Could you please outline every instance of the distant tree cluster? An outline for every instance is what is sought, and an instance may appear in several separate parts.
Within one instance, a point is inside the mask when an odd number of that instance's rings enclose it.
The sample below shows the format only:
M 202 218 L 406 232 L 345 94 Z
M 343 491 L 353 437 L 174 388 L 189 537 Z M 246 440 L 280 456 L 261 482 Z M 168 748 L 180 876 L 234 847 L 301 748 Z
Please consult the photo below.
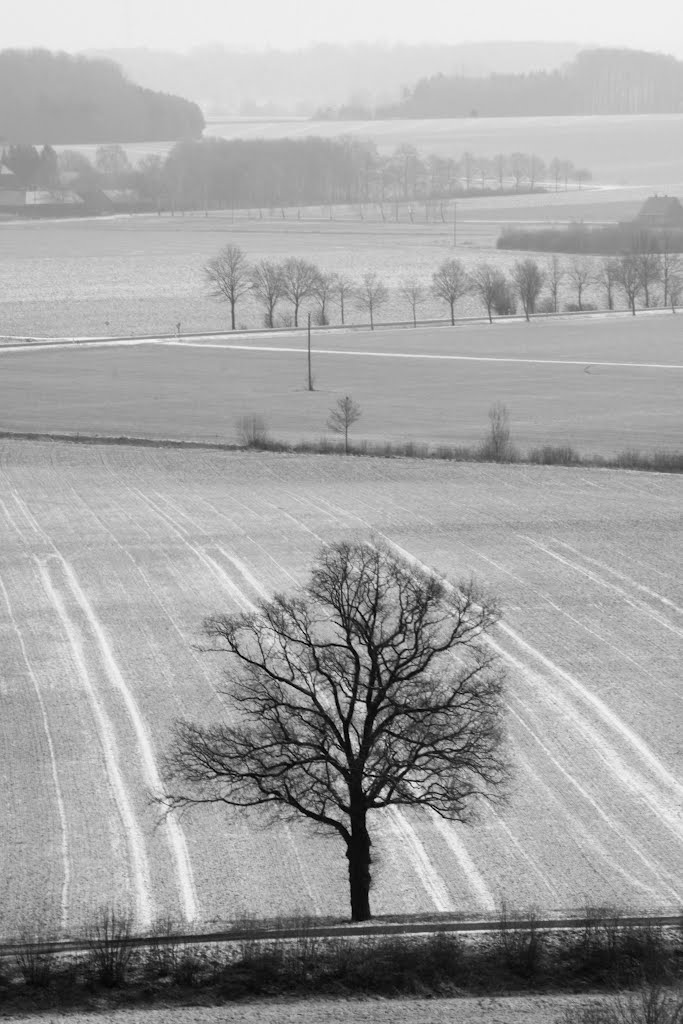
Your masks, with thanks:
M 399 282 L 398 293 L 408 307 L 413 324 L 417 326 L 420 310 L 429 295 L 446 305 L 451 323 L 455 324 L 457 306 L 466 296 L 475 298 L 488 317 L 515 315 L 519 305 L 527 320 L 536 313 L 560 313 L 561 295 L 569 292 L 573 298 L 563 307 L 568 311 L 588 311 L 597 307 L 586 296 L 599 290 L 604 297 L 603 309 L 615 309 L 615 296 L 620 293 L 634 316 L 639 303 L 647 309 L 655 305 L 670 306 L 674 312 L 683 294 L 683 258 L 672 252 L 629 254 L 596 262 L 581 256 L 565 262 L 554 254 L 544 264 L 531 257 L 516 260 L 509 273 L 485 260 L 467 269 L 459 258 L 445 259 L 434 272 L 428 284 L 412 274 Z M 365 272 L 358 281 L 342 274 L 327 273 L 307 260 L 292 257 L 280 262 L 263 259 L 251 264 L 241 248 L 227 245 L 218 255 L 207 262 L 203 271 L 212 296 L 229 304 L 232 330 L 236 328 L 236 314 L 239 303 L 250 294 L 263 309 L 263 324 L 269 328 L 277 326 L 277 309 L 286 302 L 292 311 L 281 323 L 298 327 L 303 307 L 318 325 L 330 324 L 333 304 L 338 307 L 341 325 L 350 305 L 365 313 L 372 329 L 390 297 L 389 287 L 375 271 Z
M 254 140 L 207 139 L 177 143 L 164 162 L 151 157 L 139 167 L 148 193 L 156 192 L 161 204 L 181 209 L 198 209 L 223 207 L 269 209 L 291 206 L 377 203 L 383 220 L 389 217 L 391 203 L 446 199 L 475 192 L 534 191 L 550 179 L 556 189 L 591 179 L 590 171 L 576 168 L 570 160 L 555 158 L 548 164 L 538 155 L 521 153 L 499 154 L 491 159 L 464 152 L 459 159 L 433 155 L 423 156 L 411 144 L 403 144 L 388 156 L 381 155 L 372 141 L 346 137 L 327 139 L 312 137 L 304 139 Z M 442 206 L 434 215 L 446 220 L 446 210 Z
M 566 253 L 612 255 L 622 252 L 634 253 L 671 251 L 683 252 L 683 228 L 651 228 L 625 222 L 620 224 L 604 226 L 592 226 L 579 223 L 570 224 L 565 228 L 548 227 L 535 229 L 517 228 L 506 228 L 497 241 L 498 249 Z
M 570 65 L 554 71 L 539 71 L 526 74 L 494 74 L 484 77 L 438 74 L 422 79 L 397 103 L 364 110 L 354 109 L 355 117 L 398 118 L 534 116 L 601 114 L 679 113 L 683 102 L 683 63 L 668 55 L 634 50 L 602 48 L 582 51 Z M 350 115 L 344 107 L 337 110 L 328 108 L 318 112 L 318 116 L 329 119 L 344 119 Z
M 204 118 L 198 105 L 182 98 L 142 88 L 127 80 L 118 65 L 109 60 L 94 59 L 37 49 L 32 51 L 8 50 L 0 51 L 0 129 L 5 140 L 14 144 L 43 142 L 53 144 L 150 141 L 200 137 L 204 128 Z

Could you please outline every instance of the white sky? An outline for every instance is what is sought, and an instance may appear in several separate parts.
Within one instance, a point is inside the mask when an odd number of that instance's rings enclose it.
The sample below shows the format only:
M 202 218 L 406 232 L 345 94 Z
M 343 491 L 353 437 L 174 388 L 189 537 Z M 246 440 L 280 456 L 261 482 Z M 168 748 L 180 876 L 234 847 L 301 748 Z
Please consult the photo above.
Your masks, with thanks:
M 293 49 L 315 42 L 435 42 L 454 43 L 488 40 L 531 40 L 574 41 L 659 50 L 683 57 L 683 14 L 678 0 L 571 0 L 478 0 L 243 0 L 33 0 L 11 4 L 11 17 L 3 19 L 1 48 L 41 46 L 72 51 L 87 49 L 141 46 L 182 51 L 202 44 L 217 43 L 236 48 L 264 49 L 270 47 Z

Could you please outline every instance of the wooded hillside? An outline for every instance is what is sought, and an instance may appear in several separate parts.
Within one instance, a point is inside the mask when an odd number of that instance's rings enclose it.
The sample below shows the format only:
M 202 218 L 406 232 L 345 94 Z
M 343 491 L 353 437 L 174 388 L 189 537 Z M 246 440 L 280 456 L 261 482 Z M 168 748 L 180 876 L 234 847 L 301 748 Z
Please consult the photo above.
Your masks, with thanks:
M 611 114 L 673 113 L 683 111 L 683 63 L 670 56 L 641 51 L 614 49 L 583 50 L 573 61 L 561 69 L 536 71 L 528 74 L 492 74 L 486 77 L 438 74 L 420 79 L 399 103 L 379 107 L 364 114 L 380 118 L 543 116 Z M 349 116 L 345 108 L 320 113 L 329 117 L 342 118 Z
M 204 119 L 199 107 L 194 103 L 176 96 L 151 91 L 129 81 L 118 66 L 111 61 L 40 50 L 5 50 L 0 53 L 0 141 L 7 143 L 50 143 L 54 144 L 174 140 L 200 137 L 204 127 Z

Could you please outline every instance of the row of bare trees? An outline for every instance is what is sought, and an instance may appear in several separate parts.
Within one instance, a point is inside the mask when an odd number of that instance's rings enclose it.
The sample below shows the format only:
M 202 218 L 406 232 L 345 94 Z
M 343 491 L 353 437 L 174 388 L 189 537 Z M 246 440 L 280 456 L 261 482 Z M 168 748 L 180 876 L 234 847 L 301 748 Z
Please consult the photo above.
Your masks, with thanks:
M 646 308 L 659 304 L 675 309 L 683 293 L 683 259 L 675 253 L 657 254 L 628 254 L 613 258 L 593 259 L 577 257 L 564 261 L 554 254 L 542 262 L 530 256 L 516 261 L 507 275 L 501 267 L 483 260 L 468 270 L 459 258 L 445 259 L 426 283 L 416 275 L 408 275 L 399 282 L 398 293 L 410 310 L 413 323 L 416 327 L 420 308 L 430 297 L 446 304 L 454 325 L 457 305 L 466 297 L 475 297 L 489 318 L 515 314 L 519 305 L 528 320 L 533 313 L 559 313 L 563 297 L 570 293 L 573 301 L 565 303 L 565 309 L 578 312 L 597 308 L 587 297 L 600 289 L 605 308 L 613 311 L 617 294 L 621 294 L 634 316 L 638 302 Z M 329 324 L 332 304 L 338 304 L 341 325 L 351 305 L 367 314 L 373 330 L 376 316 L 389 303 L 390 289 L 375 271 L 365 272 L 357 282 L 345 274 L 327 273 L 306 259 L 291 257 L 279 262 L 264 259 L 251 263 L 242 249 L 229 245 L 204 265 L 205 276 L 213 296 L 229 303 L 232 329 L 236 328 L 236 312 L 239 302 L 250 294 L 264 309 L 264 325 L 269 328 L 275 327 L 277 307 L 284 302 L 291 305 L 293 327 L 298 327 L 303 304 L 313 305 L 316 324 Z
M 373 328 L 375 315 L 389 299 L 389 289 L 375 272 L 365 272 L 357 283 L 345 274 L 327 273 L 306 259 L 291 257 L 279 262 L 263 259 L 251 264 L 241 248 L 229 245 L 204 266 L 205 277 L 214 297 L 227 301 L 230 307 L 232 330 L 236 325 L 236 311 L 239 301 L 250 293 L 263 306 L 265 327 L 274 327 L 277 306 L 283 301 L 291 303 L 294 327 L 299 326 L 299 316 L 303 302 L 314 302 L 316 309 L 316 322 L 323 325 L 329 323 L 329 307 L 335 300 L 339 306 L 341 323 L 345 324 L 346 309 L 352 304 L 368 314 Z

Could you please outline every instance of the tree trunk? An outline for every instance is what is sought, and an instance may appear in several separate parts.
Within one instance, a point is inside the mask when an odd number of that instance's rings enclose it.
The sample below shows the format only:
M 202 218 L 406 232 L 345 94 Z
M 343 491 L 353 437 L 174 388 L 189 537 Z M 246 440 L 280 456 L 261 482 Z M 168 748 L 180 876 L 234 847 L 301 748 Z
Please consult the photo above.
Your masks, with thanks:
M 454 302 L 450 302 L 451 322 L 451 323 L 454 327 L 455 322 L 454 311 Z
M 231 328 L 234 332 L 236 326 L 235 319 L 235 303 L 234 300 L 231 304 Z
M 366 825 L 366 813 L 364 808 L 357 813 L 351 813 L 351 838 L 347 845 L 347 856 L 349 868 L 351 915 L 352 921 L 365 921 L 371 918 L 369 895 L 371 876 L 370 872 L 371 858 L 371 841 Z

